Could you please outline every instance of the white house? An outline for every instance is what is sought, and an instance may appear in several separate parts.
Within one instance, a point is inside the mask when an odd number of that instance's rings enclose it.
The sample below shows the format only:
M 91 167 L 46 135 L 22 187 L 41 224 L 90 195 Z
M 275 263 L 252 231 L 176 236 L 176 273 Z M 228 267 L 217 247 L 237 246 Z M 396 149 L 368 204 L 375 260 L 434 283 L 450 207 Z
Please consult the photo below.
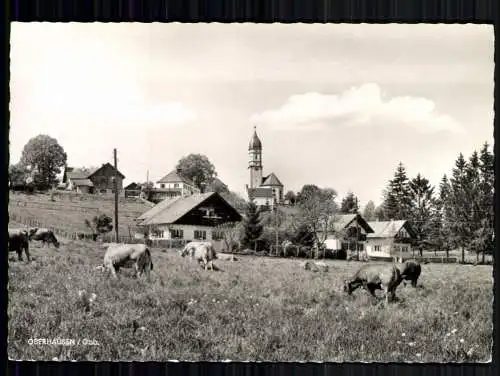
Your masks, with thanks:
M 219 194 L 215 192 L 202 193 L 204 194 L 196 193 L 186 197 L 180 196 L 165 199 L 136 219 L 138 226 L 149 228 L 150 239 L 160 239 L 164 240 L 173 239 L 180 239 L 188 241 L 199 241 L 203 240 L 212 241 L 217 250 L 221 248 L 224 234 L 219 226 L 228 223 L 233 223 L 240 222 L 242 218 L 235 208 L 230 204 Z
M 181 175 L 181 171 L 178 169 L 172 171 L 159 180 L 155 182 L 154 187 L 156 192 L 163 193 L 162 197 L 166 197 L 187 196 L 193 194 L 200 193 L 200 190 L 195 186 L 194 182 L 187 178 Z
M 416 237 L 416 235 L 410 224 L 407 220 L 394 220 L 390 221 L 378 221 L 368 222 L 369 226 L 375 231 L 367 235 L 366 250 L 368 257 L 377 257 L 386 258 L 396 256 L 406 257 L 412 252 L 411 243 Z
M 326 249 L 334 251 L 344 250 L 355 251 L 357 247 L 359 251 L 363 251 L 367 235 L 373 232 L 373 230 L 366 220 L 359 214 L 343 214 L 341 215 L 336 215 L 331 219 L 332 223 L 330 224 L 326 239 L 324 243 Z M 319 235 L 324 237 L 324 234 Z

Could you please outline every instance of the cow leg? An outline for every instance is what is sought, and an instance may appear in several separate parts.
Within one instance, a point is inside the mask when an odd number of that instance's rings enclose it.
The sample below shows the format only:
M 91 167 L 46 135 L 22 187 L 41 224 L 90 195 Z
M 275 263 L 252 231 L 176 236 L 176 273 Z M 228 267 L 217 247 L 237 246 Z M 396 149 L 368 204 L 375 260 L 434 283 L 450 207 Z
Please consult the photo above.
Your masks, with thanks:
M 110 269 L 111 271 L 111 275 L 112 273 L 113 278 L 117 279 L 117 273 L 116 273 L 119 269 L 119 267 L 115 267 L 113 264 Z
M 417 286 L 417 279 L 415 279 L 411 281 L 411 285 L 416 288 Z
M 23 261 L 22 254 L 22 249 L 18 250 L 20 251 L 16 251 L 16 252 L 18 256 L 18 261 Z
M 27 247 L 24 249 L 27 259 L 28 262 L 32 261 L 31 260 L 29 250 L 29 246 L 25 246 Z
M 377 288 L 377 286 L 373 284 L 369 283 L 367 285 L 366 283 L 366 288 L 373 297 L 376 297 L 375 291 Z

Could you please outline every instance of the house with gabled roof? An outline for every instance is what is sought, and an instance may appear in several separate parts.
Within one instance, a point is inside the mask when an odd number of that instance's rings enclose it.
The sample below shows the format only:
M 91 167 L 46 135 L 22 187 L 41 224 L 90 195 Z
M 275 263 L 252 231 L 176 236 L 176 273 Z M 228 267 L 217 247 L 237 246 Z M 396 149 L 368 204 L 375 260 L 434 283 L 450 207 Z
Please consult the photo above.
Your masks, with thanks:
M 180 169 L 175 169 L 154 183 L 154 191 L 156 196 L 160 199 L 172 197 L 182 196 L 186 196 L 201 192 L 196 186 L 194 182 L 187 178 L 182 175 Z
M 119 192 L 123 190 L 123 181 L 125 177 L 121 172 L 117 170 L 109 163 L 103 163 L 100 167 L 90 168 L 82 168 L 66 167 L 64 171 L 62 183 L 64 184 L 67 190 L 76 191 L 82 193 L 114 193 L 114 180 L 116 175 L 117 184 Z
M 258 206 L 273 207 L 283 201 L 283 196 L 284 186 L 275 174 L 271 172 L 268 176 L 263 176 L 262 156 L 262 143 L 258 136 L 254 126 L 254 132 L 249 144 L 248 150 L 249 154 L 250 185 L 246 185 L 247 194 L 249 200 L 253 200 Z
M 374 232 L 367 235 L 366 249 L 368 257 L 391 257 L 400 255 L 403 256 L 408 255 L 412 250 L 412 244 L 416 239 L 416 233 L 408 220 L 392 220 L 388 221 L 373 221 L 368 223 Z
M 220 228 L 221 225 L 240 222 L 242 217 L 234 207 L 219 194 L 215 192 L 209 192 L 205 193 L 197 193 L 187 196 L 178 196 L 165 199 L 136 219 L 137 225 L 148 230 L 150 239 L 160 239 L 164 240 L 173 239 L 181 239 L 187 241 L 212 241 L 216 249 L 220 249 L 224 236 L 224 232 Z
M 337 214 L 332 217 L 329 225 L 324 244 L 327 250 L 336 251 L 342 250 L 345 251 L 363 251 L 365 247 L 367 238 L 368 235 L 374 232 L 374 231 L 366 220 L 359 214 Z

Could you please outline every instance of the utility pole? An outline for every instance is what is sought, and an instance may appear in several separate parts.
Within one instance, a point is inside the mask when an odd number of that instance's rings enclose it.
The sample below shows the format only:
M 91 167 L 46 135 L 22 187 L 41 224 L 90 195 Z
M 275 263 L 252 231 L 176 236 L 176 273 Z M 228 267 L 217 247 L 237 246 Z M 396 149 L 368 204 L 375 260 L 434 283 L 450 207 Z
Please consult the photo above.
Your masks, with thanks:
M 356 223 L 356 243 L 357 257 L 358 261 L 360 260 L 359 253 L 359 244 L 360 234 L 359 223 L 359 219 L 358 214 L 359 216 L 358 207 L 358 199 L 356 195 L 356 216 L 357 214 Z
M 274 206 L 275 216 L 275 229 L 276 229 L 275 233 L 276 239 L 276 249 L 277 257 L 279 254 L 279 244 L 278 227 L 278 207 L 276 201 L 275 204 L 275 208 Z
M 118 216 L 118 203 L 119 199 L 118 188 L 118 180 L 117 159 L 117 152 L 116 148 L 113 150 L 114 154 L 114 169 L 115 169 L 113 182 L 114 182 L 115 204 L 115 214 L 114 212 L 115 219 L 114 223 L 116 238 L 116 242 L 119 243 Z

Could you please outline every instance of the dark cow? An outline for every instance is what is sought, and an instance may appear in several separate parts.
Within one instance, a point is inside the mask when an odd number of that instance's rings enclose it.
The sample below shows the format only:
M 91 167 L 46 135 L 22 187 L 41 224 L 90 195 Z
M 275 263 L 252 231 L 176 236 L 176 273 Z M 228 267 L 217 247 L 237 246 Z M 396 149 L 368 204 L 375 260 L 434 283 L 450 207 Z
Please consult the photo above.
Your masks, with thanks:
M 413 260 L 408 260 L 399 267 L 401 274 L 401 280 L 411 281 L 411 285 L 414 287 L 418 286 L 417 285 L 417 281 L 421 273 L 421 268 L 420 264 L 417 260 L 411 259 Z
M 372 296 L 375 296 L 375 290 L 379 289 L 384 291 L 386 303 L 388 303 L 390 298 L 394 301 L 396 290 L 402 280 L 399 268 L 394 264 L 390 265 L 364 265 L 349 279 L 344 281 L 344 291 L 350 295 L 353 291 L 362 286 L 369 291 Z
M 23 249 L 24 249 L 28 262 L 30 261 L 29 246 L 28 235 L 28 231 L 21 229 L 8 229 L 9 233 L 9 239 L 8 248 L 9 252 L 15 251 L 18 255 L 19 261 L 22 261 L 22 253 Z
M 43 245 L 47 245 L 52 244 L 58 249 L 60 245 L 53 232 L 54 231 L 44 228 L 34 228 L 29 230 L 29 239 L 30 241 L 35 240 L 40 241 L 40 239 L 43 243 Z

